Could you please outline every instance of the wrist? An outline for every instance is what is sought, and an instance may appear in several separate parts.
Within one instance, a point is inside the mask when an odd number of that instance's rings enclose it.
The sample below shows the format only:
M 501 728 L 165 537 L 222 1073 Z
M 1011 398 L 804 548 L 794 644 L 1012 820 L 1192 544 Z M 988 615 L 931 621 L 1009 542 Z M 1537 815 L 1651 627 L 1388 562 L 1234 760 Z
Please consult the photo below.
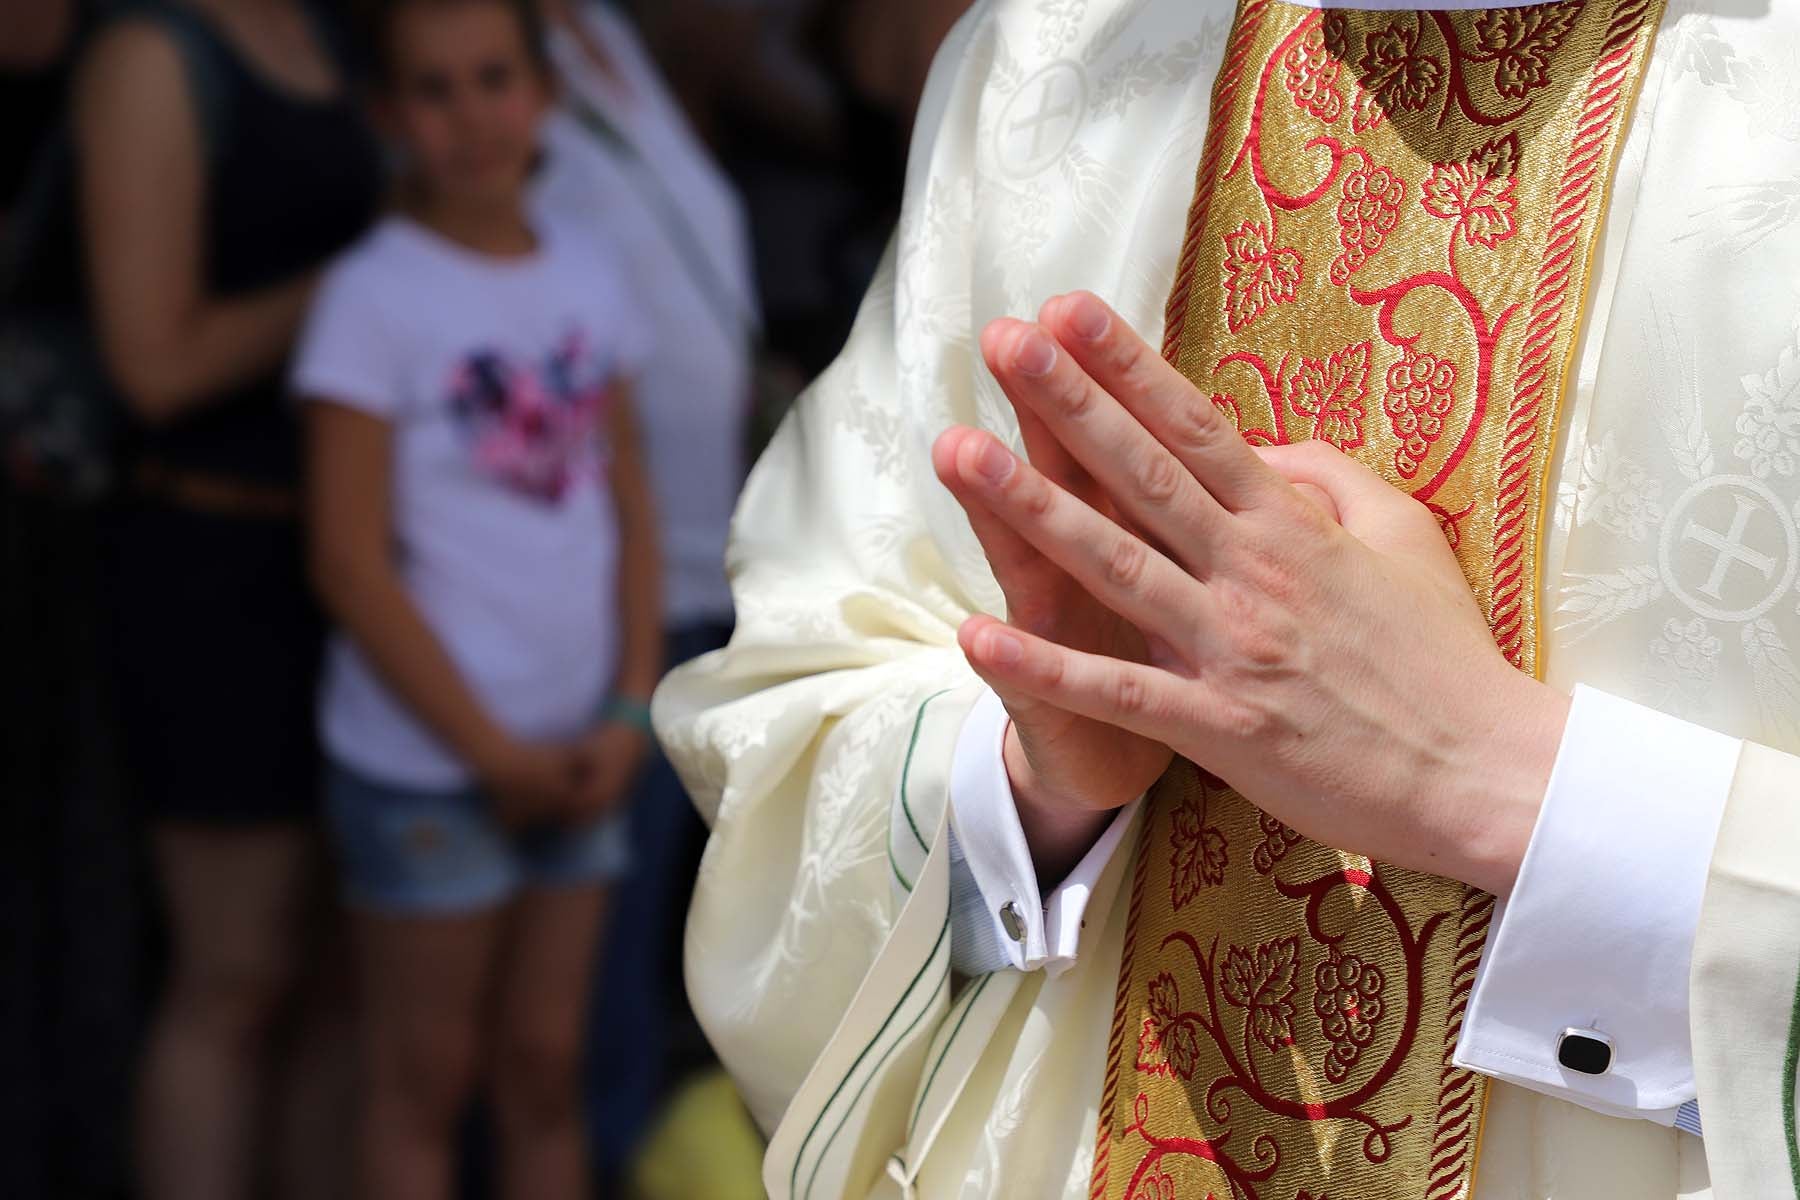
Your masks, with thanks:
M 1502 898 L 1510 894 L 1540 814 L 1570 710 L 1570 697 L 1508 666 L 1506 680 L 1489 691 L 1486 717 L 1472 726 L 1457 789 L 1465 819 L 1457 878 Z
M 491 725 L 472 735 L 466 744 L 460 748 L 462 756 L 477 777 L 487 779 L 503 773 L 516 750 L 518 744 L 506 731 L 495 725 Z
M 623 690 L 610 695 L 601 709 L 601 718 L 603 722 L 628 728 L 648 740 L 654 736 L 649 699 Z
M 1015 809 L 1043 891 L 1063 879 L 1097 840 L 1115 814 L 1114 810 L 1098 809 L 1075 802 L 1047 789 L 1031 764 L 1015 725 L 1009 720 L 1003 742 L 1002 752 Z

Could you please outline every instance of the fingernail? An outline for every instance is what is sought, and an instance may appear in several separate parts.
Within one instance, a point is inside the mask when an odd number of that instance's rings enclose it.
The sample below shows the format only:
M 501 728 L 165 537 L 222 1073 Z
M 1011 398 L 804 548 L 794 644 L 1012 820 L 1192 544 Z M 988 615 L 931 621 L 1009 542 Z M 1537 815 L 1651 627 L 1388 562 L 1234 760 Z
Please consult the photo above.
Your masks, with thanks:
M 1072 331 L 1082 338 L 1090 341 L 1097 339 L 1105 333 L 1110 323 L 1108 311 L 1091 294 L 1080 293 L 1073 298 L 1067 311 L 1067 321 Z
M 1050 340 L 1034 329 L 1023 334 L 1017 344 L 1014 355 L 1015 364 L 1022 374 L 1032 377 L 1040 377 L 1049 373 L 1055 362 L 1056 352 Z
M 983 438 L 984 443 L 977 453 L 975 464 L 977 471 L 990 482 L 996 484 L 1003 483 L 1012 473 L 1014 466 L 1014 457 L 996 441 L 991 438 Z
M 982 657 L 998 665 L 1011 665 L 1017 663 L 1023 656 L 1023 645 L 1017 638 L 997 628 L 991 628 L 982 634 Z

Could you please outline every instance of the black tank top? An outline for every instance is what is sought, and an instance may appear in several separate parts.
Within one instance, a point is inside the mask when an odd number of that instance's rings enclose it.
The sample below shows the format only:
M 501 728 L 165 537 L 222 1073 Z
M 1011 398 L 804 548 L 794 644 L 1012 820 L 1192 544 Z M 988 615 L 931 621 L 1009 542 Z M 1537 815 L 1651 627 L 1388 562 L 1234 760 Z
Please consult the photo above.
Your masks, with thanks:
M 309 100 L 270 82 L 209 22 L 192 10 L 176 9 L 164 16 L 193 23 L 215 52 L 217 84 L 228 107 L 221 143 L 209 154 L 205 195 L 205 280 L 211 294 L 221 300 L 286 282 L 319 268 L 366 230 L 378 211 L 384 189 L 380 149 L 348 83 L 330 100 Z M 134 452 L 161 465 L 262 484 L 297 485 L 299 478 L 298 414 L 285 391 L 285 363 L 256 381 L 215 397 L 188 416 L 165 426 L 137 431 Z M 351 79 L 349 62 L 335 31 L 321 16 L 319 26 L 345 80 Z

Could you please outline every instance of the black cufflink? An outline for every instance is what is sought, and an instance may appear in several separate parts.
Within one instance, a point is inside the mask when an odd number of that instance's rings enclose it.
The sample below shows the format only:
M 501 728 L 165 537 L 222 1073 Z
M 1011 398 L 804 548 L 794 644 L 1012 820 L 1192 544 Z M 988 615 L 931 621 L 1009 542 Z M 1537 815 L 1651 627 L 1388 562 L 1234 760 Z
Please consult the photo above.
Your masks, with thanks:
M 1563 1030 L 1557 1045 L 1557 1060 L 1562 1067 L 1578 1073 L 1597 1076 L 1608 1073 L 1614 1052 L 1610 1038 L 1596 1030 L 1572 1028 Z

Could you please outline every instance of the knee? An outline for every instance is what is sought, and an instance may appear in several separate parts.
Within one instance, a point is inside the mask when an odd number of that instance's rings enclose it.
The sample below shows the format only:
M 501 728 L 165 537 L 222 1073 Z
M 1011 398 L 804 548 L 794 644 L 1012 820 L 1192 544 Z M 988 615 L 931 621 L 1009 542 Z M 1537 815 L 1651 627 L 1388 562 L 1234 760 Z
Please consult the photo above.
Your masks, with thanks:
M 178 962 L 169 988 L 168 1007 L 170 1018 L 188 1036 L 203 1038 L 233 1052 L 254 1053 L 263 1045 L 295 989 L 300 967 L 292 955 L 271 947 L 260 955 L 229 962 Z
M 379 1119 L 396 1122 L 419 1134 L 448 1137 L 458 1125 L 476 1087 L 479 1058 L 475 1029 L 425 1028 L 415 1027 L 404 1030 L 385 1031 L 377 1028 L 366 1031 L 365 1059 L 371 1111 Z
M 493 1078 L 494 1099 L 501 1121 L 515 1127 L 545 1127 L 561 1124 L 577 1117 L 579 1078 L 582 1046 L 578 1031 L 563 1033 L 540 1029 L 522 1029 L 503 1035 L 496 1050 Z

